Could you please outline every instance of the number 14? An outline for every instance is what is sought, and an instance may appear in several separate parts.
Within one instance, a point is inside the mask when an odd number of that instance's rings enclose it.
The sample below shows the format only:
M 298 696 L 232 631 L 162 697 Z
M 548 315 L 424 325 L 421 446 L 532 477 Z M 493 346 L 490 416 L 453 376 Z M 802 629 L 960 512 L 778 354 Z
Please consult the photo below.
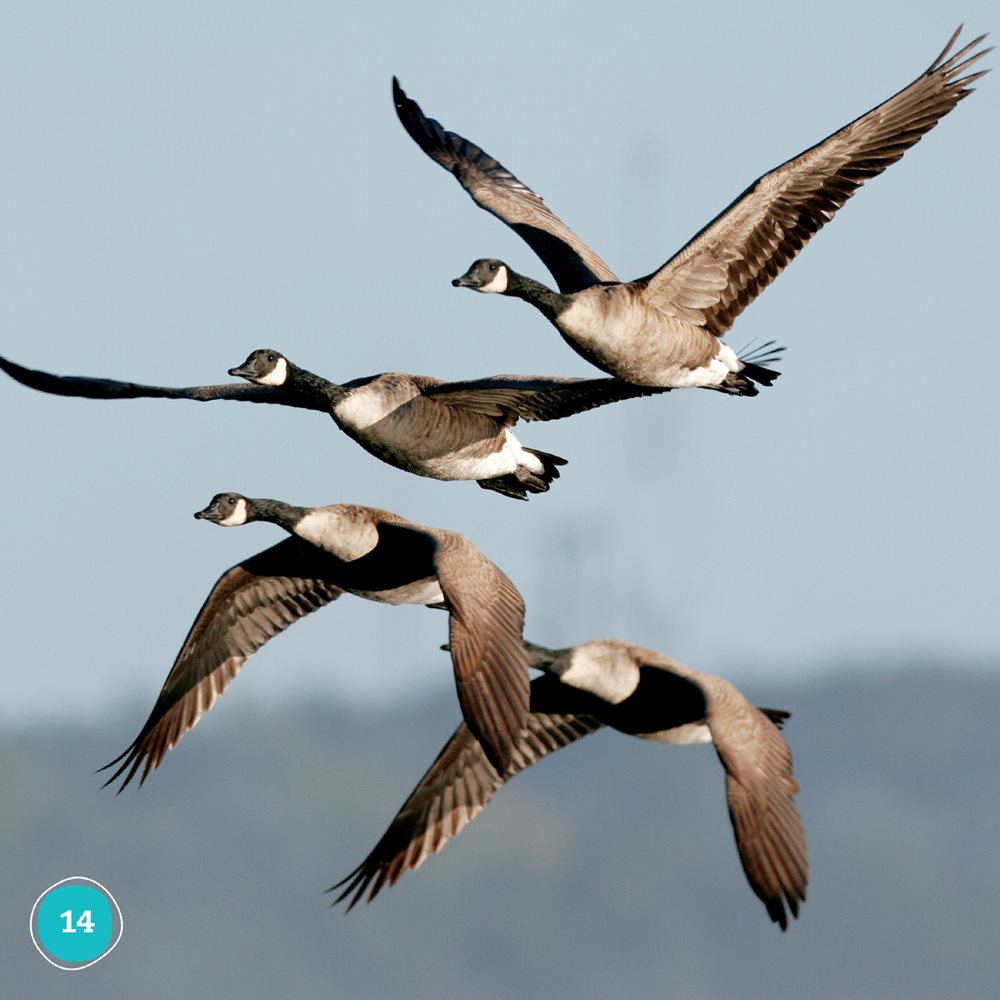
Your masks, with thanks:
M 85 933 L 94 933 L 94 923 L 92 919 L 92 911 L 89 909 L 83 911 L 79 918 L 76 921 L 74 927 L 72 911 L 68 910 L 63 912 L 59 916 L 65 919 L 66 926 L 62 929 L 62 933 L 76 933 L 77 928 L 82 928 Z

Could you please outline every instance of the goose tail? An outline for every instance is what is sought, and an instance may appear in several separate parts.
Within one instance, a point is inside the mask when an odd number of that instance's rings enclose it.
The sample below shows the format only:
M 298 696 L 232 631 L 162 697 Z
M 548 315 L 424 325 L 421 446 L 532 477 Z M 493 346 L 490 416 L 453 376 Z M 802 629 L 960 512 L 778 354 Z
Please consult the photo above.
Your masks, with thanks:
M 783 729 L 784 724 L 787 719 L 791 717 L 791 713 L 785 710 L 762 707 L 757 708 L 763 714 L 779 729 Z
M 493 490 L 509 497 L 524 500 L 528 499 L 527 493 L 542 493 L 548 491 L 551 482 L 559 477 L 559 467 L 568 464 L 566 459 L 536 449 L 524 448 L 523 450 L 537 460 L 542 469 L 530 468 L 522 463 L 515 472 L 494 478 L 478 480 L 480 488 Z
M 781 372 L 766 366 L 779 359 L 785 348 L 781 346 L 776 346 L 772 339 L 751 350 L 749 345 L 737 356 L 742 365 L 739 371 L 730 373 L 719 385 L 709 387 L 729 394 L 747 396 L 754 396 L 758 394 L 757 385 L 770 386 L 779 376 Z
M 760 385 L 770 386 L 781 373 L 766 366 L 779 360 L 785 349 L 783 345 L 776 345 L 774 340 L 770 340 L 751 350 L 752 344 L 747 346 L 738 357 L 744 366 L 739 374 L 745 378 Z

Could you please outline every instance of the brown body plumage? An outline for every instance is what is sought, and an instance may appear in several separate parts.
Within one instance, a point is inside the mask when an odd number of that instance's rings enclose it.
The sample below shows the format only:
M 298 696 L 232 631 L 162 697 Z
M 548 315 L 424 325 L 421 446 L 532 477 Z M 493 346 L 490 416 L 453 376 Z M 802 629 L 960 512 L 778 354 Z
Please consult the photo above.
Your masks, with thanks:
M 530 663 L 547 674 L 532 682 L 530 711 L 514 748 L 510 765 L 502 772 L 491 766 L 465 725 L 460 726 L 399 811 L 388 830 L 362 864 L 334 888 L 343 888 L 336 901 L 348 901 L 348 910 L 367 894 L 369 900 L 436 852 L 475 818 L 501 786 L 543 757 L 605 726 L 639 738 L 666 743 L 713 743 L 726 774 L 727 801 L 740 859 L 750 886 L 783 930 L 804 899 L 809 872 L 804 830 L 794 800 L 799 786 L 793 775 L 790 751 L 778 728 L 788 713 L 755 707 L 727 680 L 686 667 L 661 653 L 619 641 L 605 640 L 556 651 L 526 642 Z
M 756 395 L 754 383 L 769 384 L 777 374 L 758 363 L 748 364 L 720 340 L 746 306 L 753 301 L 864 182 L 885 170 L 971 92 L 970 85 L 986 71 L 967 72 L 989 49 L 973 51 L 984 35 L 949 56 L 958 36 L 957 30 L 937 59 L 912 84 L 835 133 L 759 178 L 661 267 L 636 281 L 620 282 L 607 265 L 546 208 L 541 199 L 483 150 L 425 116 L 394 80 L 394 99 L 401 122 L 426 153 L 454 174 L 475 201 L 521 234 L 557 279 L 558 292 L 517 273 L 497 259 L 481 259 L 453 284 L 523 298 L 541 310 L 576 351 L 614 377 L 650 386 L 711 388 L 734 394 Z
M 214 586 L 189 631 L 147 722 L 131 745 L 106 767 L 118 766 L 107 783 L 122 777 L 123 789 L 141 769 L 142 782 L 219 697 L 252 653 L 299 619 L 348 593 L 386 604 L 413 603 L 445 608 L 450 612 L 450 643 L 459 702 L 471 729 L 485 745 L 484 754 L 500 768 L 508 766 L 528 708 L 528 661 L 522 645 L 524 604 L 513 583 L 469 541 L 458 533 L 418 525 L 388 511 L 346 504 L 307 508 L 230 493 L 217 495 L 197 516 L 227 526 L 238 526 L 254 520 L 270 520 L 293 535 L 227 570 Z

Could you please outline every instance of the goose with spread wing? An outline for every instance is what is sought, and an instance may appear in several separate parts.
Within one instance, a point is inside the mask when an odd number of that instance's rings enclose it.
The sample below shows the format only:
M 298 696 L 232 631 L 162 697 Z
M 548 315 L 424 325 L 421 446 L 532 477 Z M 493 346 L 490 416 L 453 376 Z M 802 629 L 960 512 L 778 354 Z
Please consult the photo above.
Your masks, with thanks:
M 229 373 L 250 382 L 176 388 L 78 376 L 63 376 L 26 368 L 0 356 L 0 367 L 18 382 L 46 393 L 99 399 L 176 398 L 200 401 L 233 400 L 291 406 L 327 413 L 340 428 L 372 455 L 393 466 L 421 476 L 442 480 L 475 480 L 482 487 L 516 499 L 528 500 L 527 494 L 547 491 L 566 459 L 522 445 L 511 430 L 519 419 L 537 421 L 558 419 L 621 400 L 656 394 L 669 390 L 635 385 L 613 378 L 584 379 L 523 375 L 498 375 L 474 380 L 447 382 L 432 377 L 390 372 L 338 384 L 297 366 L 275 349 L 258 349 Z
M 974 51 L 986 36 L 980 36 L 950 56 L 961 27 L 931 66 L 905 89 L 814 146 L 762 176 L 660 268 L 638 280 L 621 282 L 604 261 L 552 214 L 537 195 L 484 150 L 424 115 L 394 79 L 396 113 L 409 134 L 431 158 L 450 171 L 479 205 L 512 227 L 536 252 L 556 280 L 558 291 L 516 272 L 497 258 L 477 260 L 453 285 L 516 297 L 531 303 L 553 323 L 570 346 L 596 366 L 625 381 L 661 387 L 702 387 L 739 395 L 756 395 L 756 384 L 770 385 L 777 373 L 765 367 L 769 356 L 741 358 L 721 339 L 745 307 L 757 297 L 860 186 L 892 164 L 971 91 L 970 85 L 987 71 L 967 72 L 989 49 Z
M 530 711 L 514 747 L 510 765 L 502 772 L 491 765 L 464 723 L 459 727 L 401 808 L 388 829 L 363 863 L 330 891 L 343 889 L 334 903 L 348 901 L 348 911 L 368 893 L 368 901 L 441 849 L 480 813 L 500 787 L 537 761 L 605 726 L 635 737 L 671 744 L 713 743 L 726 775 L 726 795 L 737 848 L 747 880 L 774 922 L 786 930 L 789 912 L 795 918 L 807 892 L 808 862 L 804 829 L 794 799 L 798 789 L 788 747 L 778 728 L 789 715 L 785 711 L 755 708 L 732 684 L 722 678 L 693 670 L 660 653 L 620 641 L 606 640 L 555 650 L 525 642 L 530 665 L 545 672 L 531 683 Z
M 104 769 L 118 766 L 106 784 L 122 779 L 120 792 L 141 769 L 140 784 L 223 693 L 251 654 L 295 622 L 347 593 L 390 605 L 419 604 L 449 610 L 449 642 L 460 706 L 474 738 L 482 741 L 484 757 L 502 770 L 510 765 L 529 704 L 528 658 L 522 642 L 524 603 L 515 585 L 462 534 L 415 524 L 389 511 L 349 504 L 310 508 L 275 500 L 248 498 L 233 492 L 220 494 L 194 516 L 227 528 L 267 520 L 286 530 L 290 537 L 230 568 L 219 578 L 194 621 L 147 720 L 133 743 Z

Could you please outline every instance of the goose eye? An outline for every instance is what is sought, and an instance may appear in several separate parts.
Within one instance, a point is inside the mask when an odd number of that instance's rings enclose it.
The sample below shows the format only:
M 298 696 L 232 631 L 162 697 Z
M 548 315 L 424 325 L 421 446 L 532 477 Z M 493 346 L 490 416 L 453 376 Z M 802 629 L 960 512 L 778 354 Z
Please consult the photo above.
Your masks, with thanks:
M 271 362 L 275 361 L 276 360 L 276 356 L 272 353 L 267 355 L 267 360 Z

